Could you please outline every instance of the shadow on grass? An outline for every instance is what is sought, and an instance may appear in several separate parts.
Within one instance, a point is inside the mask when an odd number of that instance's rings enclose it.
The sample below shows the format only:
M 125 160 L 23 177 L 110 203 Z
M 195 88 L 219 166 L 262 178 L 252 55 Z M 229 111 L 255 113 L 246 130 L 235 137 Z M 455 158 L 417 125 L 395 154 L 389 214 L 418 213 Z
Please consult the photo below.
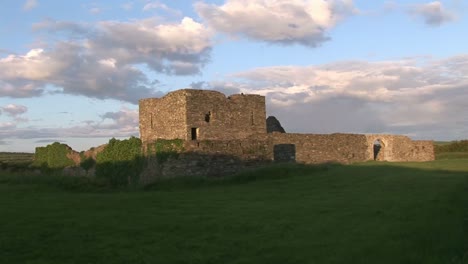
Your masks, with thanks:
M 97 177 L 63 176 L 60 170 L 50 170 L 47 175 L 40 175 L 29 172 L 0 172 L 0 184 L 33 184 L 46 185 L 66 190 L 74 191 L 93 192 L 119 190 L 117 191 L 129 190 L 133 191 L 138 190 L 150 191 L 200 188 L 227 185 L 235 185 L 261 181 L 282 180 L 294 177 L 307 177 L 322 176 L 340 178 L 345 182 L 355 177 L 371 178 L 376 177 L 406 177 L 410 178 L 427 176 L 446 177 L 451 175 L 468 177 L 468 163 L 457 171 L 450 170 L 457 160 L 448 160 L 434 169 L 433 165 L 440 161 L 420 163 L 401 163 L 397 164 L 384 162 L 377 162 L 373 161 L 350 165 L 344 165 L 336 163 L 330 163 L 315 165 L 308 165 L 287 163 L 267 165 L 259 168 L 251 168 L 230 176 L 194 176 L 162 177 L 147 185 L 138 185 L 116 186 L 110 183 L 108 179 Z
M 329 164 L 311 165 L 293 164 L 290 163 L 286 164 L 275 164 L 254 169 L 249 169 L 237 174 L 221 177 L 193 176 L 184 176 L 169 178 L 161 178 L 148 185 L 144 186 L 143 190 L 165 190 L 195 188 L 201 188 L 211 186 L 229 185 L 246 184 L 252 182 L 285 179 L 293 177 L 311 175 L 327 171 L 333 167 L 343 166 L 339 164 Z
M 117 190 L 118 188 L 113 187 L 105 180 L 95 178 L 83 177 L 73 177 L 61 175 L 60 172 L 52 172 L 51 174 L 45 175 L 37 175 L 25 173 L 0 173 L 0 184 L 25 185 L 40 185 L 52 187 L 68 191 L 87 192 L 97 192 L 106 191 Z

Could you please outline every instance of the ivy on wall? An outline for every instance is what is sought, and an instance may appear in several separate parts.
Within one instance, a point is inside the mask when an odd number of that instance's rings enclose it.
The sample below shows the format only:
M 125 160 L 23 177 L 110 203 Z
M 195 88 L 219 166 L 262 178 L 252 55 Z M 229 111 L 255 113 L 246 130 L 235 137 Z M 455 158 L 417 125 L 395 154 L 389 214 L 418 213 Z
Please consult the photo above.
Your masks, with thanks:
M 184 150 L 183 140 L 179 139 L 165 140 L 167 139 L 159 139 L 152 143 L 151 143 L 147 145 L 148 155 L 152 156 L 156 156 L 158 163 L 163 163 L 169 159 L 170 158 L 177 158 L 180 152 Z
M 144 167 L 144 161 L 141 148 L 142 144 L 140 138 L 132 137 L 125 140 L 118 140 L 114 138 L 111 139 L 103 151 L 97 154 L 96 161 L 96 176 L 99 177 L 106 178 L 113 186 L 118 186 L 137 183 L 140 175 Z

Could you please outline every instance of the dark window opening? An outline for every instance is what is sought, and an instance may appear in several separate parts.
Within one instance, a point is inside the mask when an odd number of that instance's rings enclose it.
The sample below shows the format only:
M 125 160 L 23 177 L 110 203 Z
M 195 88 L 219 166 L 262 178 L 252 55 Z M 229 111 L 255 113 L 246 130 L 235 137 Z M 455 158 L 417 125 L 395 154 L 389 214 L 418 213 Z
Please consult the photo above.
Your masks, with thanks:
M 292 163 L 296 162 L 296 149 L 294 144 L 277 144 L 279 145 L 274 145 L 273 151 L 274 157 L 274 161 L 277 162 L 292 162 Z
M 206 114 L 205 115 L 205 120 L 208 124 L 210 122 L 211 116 L 211 111 L 210 111 Z
M 380 153 L 382 149 L 383 145 L 383 144 L 380 139 L 378 139 L 374 141 L 373 146 L 373 155 L 374 160 L 381 160 L 381 155 L 379 156 Z
M 198 128 L 191 128 L 191 139 L 193 140 L 197 140 L 198 136 Z

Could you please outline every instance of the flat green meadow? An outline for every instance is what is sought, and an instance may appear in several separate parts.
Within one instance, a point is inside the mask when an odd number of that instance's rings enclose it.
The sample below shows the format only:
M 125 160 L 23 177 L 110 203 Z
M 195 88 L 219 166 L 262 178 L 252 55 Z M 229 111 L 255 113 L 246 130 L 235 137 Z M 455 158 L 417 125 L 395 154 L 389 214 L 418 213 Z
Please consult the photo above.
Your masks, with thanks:
M 468 158 L 451 157 L 423 163 L 400 163 L 372 162 L 349 165 L 330 164 L 317 166 L 279 165 L 220 179 L 194 178 L 166 179 L 145 188 L 140 187 L 113 189 L 85 179 L 36 176 L 0 175 L 0 263 L 59 264 L 73 263 L 274 263 L 468 263 Z

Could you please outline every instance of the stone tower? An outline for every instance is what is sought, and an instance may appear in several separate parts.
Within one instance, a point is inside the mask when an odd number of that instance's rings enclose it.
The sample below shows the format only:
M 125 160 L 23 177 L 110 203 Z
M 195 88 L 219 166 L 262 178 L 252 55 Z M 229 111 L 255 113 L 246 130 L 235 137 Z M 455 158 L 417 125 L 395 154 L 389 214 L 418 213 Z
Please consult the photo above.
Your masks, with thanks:
M 238 94 L 227 97 L 220 92 L 207 90 L 184 89 L 171 92 L 161 98 L 150 98 L 139 100 L 139 114 L 140 136 L 144 145 L 159 139 L 207 140 L 220 140 L 243 139 L 254 134 L 266 134 L 266 126 L 265 97 L 258 95 L 250 95 Z

